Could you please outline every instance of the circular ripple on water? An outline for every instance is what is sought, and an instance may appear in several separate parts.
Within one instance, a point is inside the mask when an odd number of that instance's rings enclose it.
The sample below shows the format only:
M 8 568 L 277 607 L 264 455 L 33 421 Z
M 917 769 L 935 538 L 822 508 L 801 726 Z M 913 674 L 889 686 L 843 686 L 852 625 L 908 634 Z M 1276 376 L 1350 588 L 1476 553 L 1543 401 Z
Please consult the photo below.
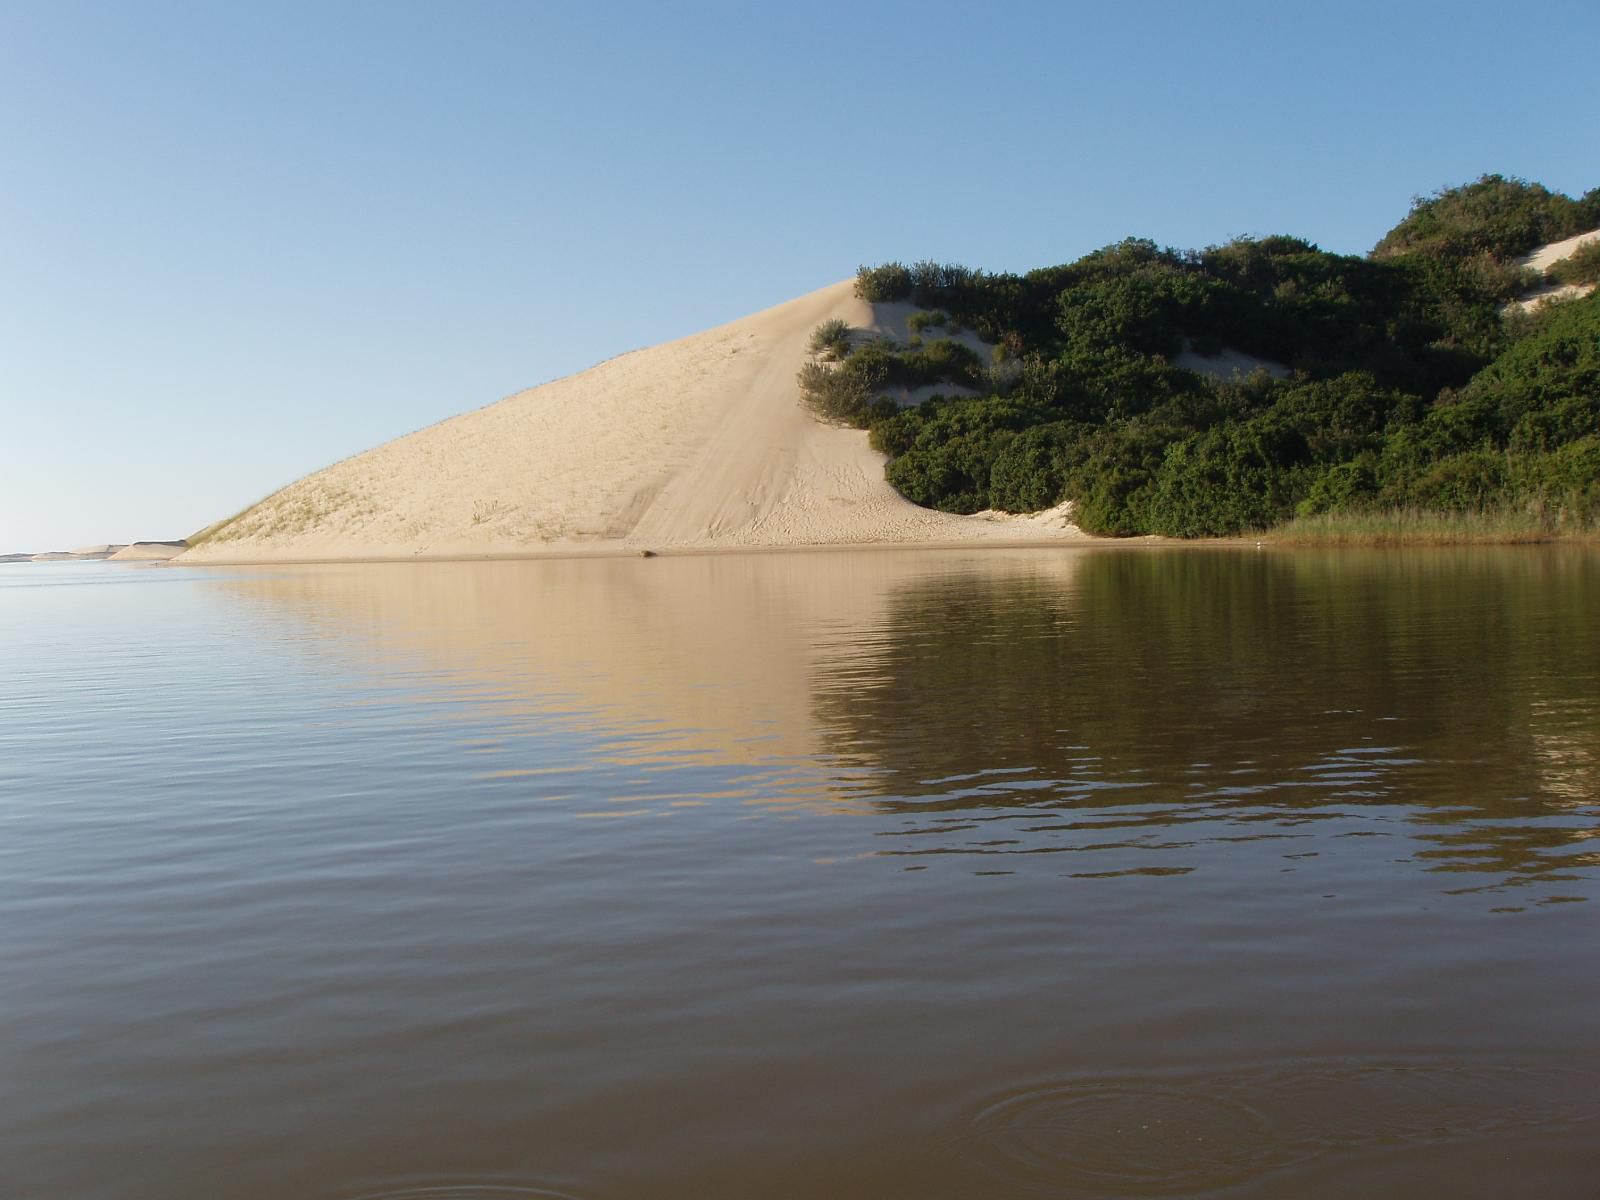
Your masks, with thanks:
M 1283 1154 L 1267 1118 L 1248 1104 L 1193 1087 L 1135 1080 L 1082 1080 L 1014 1093 L 988 1104 L 971 1120 L 989 1167 L 1035 1188 L 1067 1194 L 1113 1192 L 1127 1194 L 1193 1193 L 1235 1182 L 1280 1164 Z
M 504 1184 L 460 1183 L 433 1183 L 425 1185 L 402 1186 L 396 1189 L 366 1192 L 348 1198 L 348 1200 L 585 1200 L 577 1194 L 544 1186 Z

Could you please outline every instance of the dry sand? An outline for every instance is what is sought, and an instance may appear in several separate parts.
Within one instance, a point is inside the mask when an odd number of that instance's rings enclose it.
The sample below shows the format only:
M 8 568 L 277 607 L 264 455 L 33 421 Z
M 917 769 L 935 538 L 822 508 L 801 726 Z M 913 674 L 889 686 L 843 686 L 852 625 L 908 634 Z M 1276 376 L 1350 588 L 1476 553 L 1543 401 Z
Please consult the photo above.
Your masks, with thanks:
M 111 561 L 160 561 L 169 560 L 184 552 L 188 547 L 188 542 L 181 540 L 173 541 L 149 541 L 132 543 L 118 550 L 109 556 Z
M 812 333 L 822 321 L 839 317 L 861 332 L 905 338 L 910 305 L 871 305 L 855 297 L 849 280 L 698 335 L 630 354 L 432 426 L 326 468 L 278 491 L 175 560 L 182 563 L 390 559 L 854 545 L 1033 543 L 1083 539 L 1064 507 L 1045 514 L 954 516 L 917 507 L 884 480 L 884 458 L 868 446 L 865 432 L 820 424 L 801 406 L 796 381 Z
M 126 547 L 122 544 L 96 544 L 77 548 L 73 550 L 48 552 L 25 556 L 28 561 L 42 562 L 87 561 L 101 561 L 111 558 Z M 7 555 L 7 560 L 15 561 L 17 556 Z
M 1600 230 L 1594 230 L 1539 247 L 1521 260 L 1521 267 L 1545 272 L 1556 263 L 1570 256 L 1584 245 L 1600 240 Z M 1581 297 L 1595 291 L 1595 284 L 1582 285 L 1547 283 L 1525 294 L 1513 303 L 1524 309 L 1531 309 L 1547 301 Z

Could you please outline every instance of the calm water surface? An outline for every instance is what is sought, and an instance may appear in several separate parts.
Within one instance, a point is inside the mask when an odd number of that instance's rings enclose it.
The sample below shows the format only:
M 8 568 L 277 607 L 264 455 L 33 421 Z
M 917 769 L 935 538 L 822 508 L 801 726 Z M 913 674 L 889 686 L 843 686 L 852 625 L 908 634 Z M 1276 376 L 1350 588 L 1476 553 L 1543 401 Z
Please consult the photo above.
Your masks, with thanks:
M 22 1200 L 463 1200 L 772 1197 L 1594 1197 L 1600 1175 L 1600 553 L 1530 549 L 1376 554 L 1182 550 L 890 553 L 200 571 L 67 563 L 0 566 L 0 1194 Z

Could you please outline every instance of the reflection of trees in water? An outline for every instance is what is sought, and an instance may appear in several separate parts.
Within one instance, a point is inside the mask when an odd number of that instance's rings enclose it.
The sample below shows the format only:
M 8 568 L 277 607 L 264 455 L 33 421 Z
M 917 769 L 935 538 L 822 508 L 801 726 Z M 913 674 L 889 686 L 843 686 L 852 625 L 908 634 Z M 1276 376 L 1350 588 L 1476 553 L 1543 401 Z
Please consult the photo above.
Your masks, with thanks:
M 1417 867 L 1493 876 L 1482 885 L 1560 881 L 1598 861 L 1590 851 L 1600 797 L 1600 628 L 1600 556 L 1581 550 L 1525 550 L 1326 554 L 1165 552 L 1088 554 L 1069 581 L 971 573 L 916 581 L 896 591 L 882 632 L 844 644 L 823 663 L 816 704 L 819 723 L 847 775 L 880 812 L 907 817 L 896 851 L 1009 855 L 1120 849 L 1128 870 L 1168 869 L 1172 851 L 1230 838 L 1410 834 Z

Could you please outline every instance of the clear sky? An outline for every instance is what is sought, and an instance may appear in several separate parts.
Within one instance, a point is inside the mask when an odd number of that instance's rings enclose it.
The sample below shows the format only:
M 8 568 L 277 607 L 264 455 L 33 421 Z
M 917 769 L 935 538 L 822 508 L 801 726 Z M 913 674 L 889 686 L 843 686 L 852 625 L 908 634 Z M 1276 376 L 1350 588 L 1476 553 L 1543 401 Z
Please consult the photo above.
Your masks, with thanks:
M 734 319 L 850 275 L 859 263 L 932 258 L 1009 271 L 1063 262 L 1128 235 L 1189 248 L 1244 234 L 1293 233 L 1340 252 L 1364 253 L 1419 194 L 1499 171 L 1576 195 L 1600 183 L 1600 2 L 1548 0 L 1523 15 L 1505 2 L 1270 3 L 671 3 L 146 2 L 0 1 L 0 553 L 185 535 L 329 461 L 616 354 Z

